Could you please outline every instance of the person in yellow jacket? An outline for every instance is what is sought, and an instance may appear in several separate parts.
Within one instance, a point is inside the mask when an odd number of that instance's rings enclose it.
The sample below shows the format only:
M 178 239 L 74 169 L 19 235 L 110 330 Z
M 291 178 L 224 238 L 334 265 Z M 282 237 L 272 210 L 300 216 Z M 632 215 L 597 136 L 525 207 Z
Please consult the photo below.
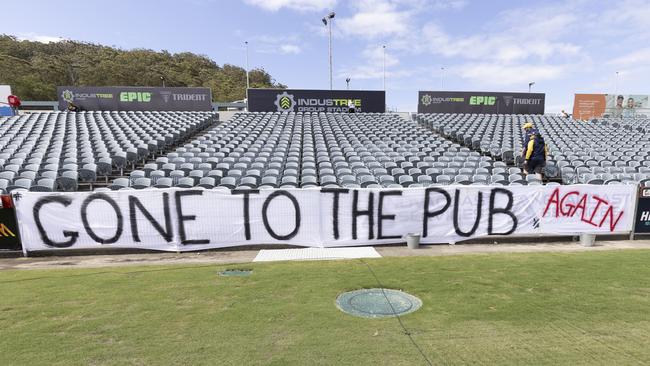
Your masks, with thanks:
M 548 154 L 548 147 L 540 133 L 537 131 L 533 131 L 525 148 L 525 160 L 524 167 L 527 174 L 534 173 L 541 181 L 543 178 L 542 171 L 545 165 Z
M 528 143 L 529 140 L 530 142 L 530 136 L 537 131 L 531 122 L 526 122 L 523 127 L 524 133 L 523 137 L 524 141 L 524 147 L 521 151 L 521 160 L 525 160 L 526 151 L 526 147 Z

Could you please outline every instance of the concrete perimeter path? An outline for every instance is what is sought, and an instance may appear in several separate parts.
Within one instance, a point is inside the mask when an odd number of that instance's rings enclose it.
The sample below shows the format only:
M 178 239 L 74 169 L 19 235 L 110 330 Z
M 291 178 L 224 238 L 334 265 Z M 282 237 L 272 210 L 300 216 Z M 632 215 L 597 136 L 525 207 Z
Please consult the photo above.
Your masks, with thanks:
M 94 268 L 137 265 L 172 265 L 247 263 L 252 262 L 260 249 L 253 250 L 219 250 L 199 252 L 175 253 L 154 252 L 133 254 L 115 254 L 58 256 L 36 257 L 0 258 L 0 270 L 18 269 Z M 540 242 L 520 244 L 468 244 L 446 245 L 428 245 L 416 250 L 410 250 L 404 246 L 375 246 L 376 250 L 384 257 L 431 256 L 474 254 L 507 253 L 552 252 L 578 252 L 612 250 L 643 249 L 650 250 L 650 240 L 618 240 L 614 241 L 597 241 L 594 247 L 583 247 L 577 242 L 558 242 L 548 243 Z M 272 245 L 263 249 L 273 249 Z

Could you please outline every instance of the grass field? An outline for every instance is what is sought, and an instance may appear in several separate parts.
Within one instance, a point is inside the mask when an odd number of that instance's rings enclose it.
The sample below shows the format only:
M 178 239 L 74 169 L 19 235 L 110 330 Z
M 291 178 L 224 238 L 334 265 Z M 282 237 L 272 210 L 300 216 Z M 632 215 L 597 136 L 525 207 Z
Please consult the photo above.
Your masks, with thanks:
M 396 319 L 360 319 L 341 313 L 333 302 L 341 291 L 379 286 L 364 262 L 371 266 L 385 287 L 402 289 L 423 299 L 423 308 L 401 319 L 433 365 L 483 364 L 488 365 L 650 365 L 650 251 L 611 251 L 567 254 L 507 254 L 436 257 L 387 258 L 359 261 L 299 262 L 222 266 L 119 267 L 120 268 L 0 271 L 0 365 L 427 365 Z M 217 271 L 243 267 L 255 269 L 251 277 L 219 277 Z

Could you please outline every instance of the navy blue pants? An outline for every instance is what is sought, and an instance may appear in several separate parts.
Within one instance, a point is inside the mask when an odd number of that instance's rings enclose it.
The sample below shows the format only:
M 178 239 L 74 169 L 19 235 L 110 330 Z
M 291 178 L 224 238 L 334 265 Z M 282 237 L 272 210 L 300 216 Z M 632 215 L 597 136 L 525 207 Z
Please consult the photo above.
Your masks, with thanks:
M 534 173 L 541 174 L 542 170 L 545 165 L 545 160 L 543 159 L 533 158 L 528 161 L 527 170 L 530 173 Z

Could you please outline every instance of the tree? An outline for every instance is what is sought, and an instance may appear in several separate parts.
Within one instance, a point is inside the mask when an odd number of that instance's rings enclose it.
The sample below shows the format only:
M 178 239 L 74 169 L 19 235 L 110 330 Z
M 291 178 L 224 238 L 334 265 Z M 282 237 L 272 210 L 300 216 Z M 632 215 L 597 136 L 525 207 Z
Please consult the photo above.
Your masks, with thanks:
M 24 100 L 57 100 L 56 87 L 64 85 L 91 86 L 161 86 L 161 76 L 165 77 L 165 86 L 184 87 L 211 87 L 214 101 L 231 101 L 244 99 L 246 94 L 246 77 L 244 68 L 227 64 L 222 67 L 206 56 L 187 52 L 173 54 L 164 50 L 159 52 L 146 49 L 125 50 L 85 42 L 67 41 L 48 43 L 21 41 L 11 35 L 0 35 L 0 84 L 12 85 L 12 90 Z M 251 87 L 262 88 L 286 88 L 286 85 L 278 83 L 263 69 L 253 69 L 249 73 Z

